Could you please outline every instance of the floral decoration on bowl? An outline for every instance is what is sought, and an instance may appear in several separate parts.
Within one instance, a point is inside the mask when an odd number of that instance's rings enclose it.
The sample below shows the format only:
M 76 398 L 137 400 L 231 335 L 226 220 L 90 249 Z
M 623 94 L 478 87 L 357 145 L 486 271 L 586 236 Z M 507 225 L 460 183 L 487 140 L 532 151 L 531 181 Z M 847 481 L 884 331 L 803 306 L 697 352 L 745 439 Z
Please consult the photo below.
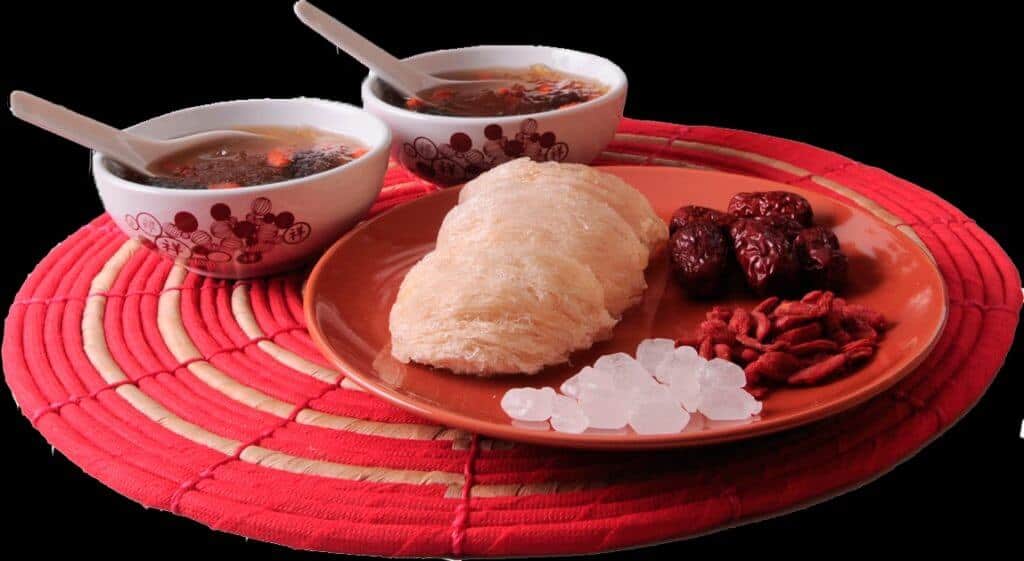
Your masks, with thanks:
M 235 216 L 227 203 L 212 204 L 208 212 L 212 221 L 207 230 L 201 229 L 199 220 L 191 211 L 178 211 L 171 220 L 162 222 L 149 212 L 125 215 L 124 220 L 130 229 L 138 232 L 137 238 L 142 245 L 155 250 L 177 261 L 184 262 L 193 267 L 212 271 L 231 263 L 246 265 L 258 263 L 280 244 L 299 244 L 308 238 L 313 228 L 306 222 L 296 221 L 294 214 L 288 211 L 273 213 L 269 198 L 261 197 L 253 200 L 247 213 L 242 217 Z
M 531 118 L 521 122 L 519 131 L 509 137 L 499 124 L 488 124 L 483 131 L 487 141 L 478 148 L 473 146 L 472 136 L 464 132 L 457 132 L 451 135 L 447 143 L 438 143 L 426 137 L 418 137 L 411 143 L 404 143 L 400 155 L 404 165 L 426 179 L 443 184 L 455 184 L 469 180 L 499 164 L 521 157 L 529 157 L 536 161 L 564 161 L 569 153 L 569 144 L 558 141 L 553 131 L 538 132 L 538 122 Z

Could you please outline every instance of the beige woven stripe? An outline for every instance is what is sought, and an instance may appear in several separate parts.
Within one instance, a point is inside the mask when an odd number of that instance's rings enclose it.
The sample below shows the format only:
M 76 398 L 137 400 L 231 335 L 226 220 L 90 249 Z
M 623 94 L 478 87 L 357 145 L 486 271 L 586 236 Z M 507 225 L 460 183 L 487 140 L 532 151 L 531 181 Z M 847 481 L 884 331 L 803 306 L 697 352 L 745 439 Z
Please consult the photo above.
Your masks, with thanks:
M 194 361 L 186 367 L 201 381 L 232 399 L 249 407 L 283 418 L 288 418 L 295 406 L 240 383 L 206 361 L 185 330 L 180 311 L 181 292 L 173 289 L 180 287 L 187 271 L 177 264 L 171 270 L 164 284 L 164 291 L 158 300 L 158 328 L 165 344 L 178 362 Z
M 693 141 L 673 140 L 669 146 L 676 148 L 685 148 L 699 151 L 708 152 L 755 162 L 796 175 L 811 175 L 811 172 L 797 166 L 759 154 L 726 147 Z M 649 144 L 656 144 L 666 145 L 666 138 L 624 133 L 615 134 L 615 140 Z
M 714 169 L 708 166 L 684 160 L 679 160 L 656 157 L 652 157 L 650 160 L 651 163 L 663 166 L 669 166 L 682 167 L 694 169 L 699 169 L 709 170 Z
M 377 482 L 447 485 L 446 496 L 460 496 L 464 477 L 462 473 L 415 470 L 402 470 L 328 462 L 295 456 L 257 446 L 248 446 L 238 455 L 243 461 L 275 469 L 301 474 L 313 474 L 340 479 Z M 116 383 L 129 379 L 111 355 L 105 341 L 103 322 L 107 298 L 101 294 L 109 291 L 123 266 L 140 246 L 136 241 L 127 241 L 107 262 L 91 283 L 90 294 L 83 315 L 81 326 L 86 356 L 107 383 Z M 216 450 L 227 455 L 233 455 L 244 443 L 223 437 L 179 417 L 132 384 L 125 384 L 114 389 L 130 405 L 154 422 L 190 441 Z
M 335 384 L 340 378 L 342 387 L 359 391 L 365 391 L 338 372 L 324 368 L 286 349 L 272 341 L 265 340 L 257 343 L 258 347 L 279 362 L 297 371 L 308 375 L 326 383 Z M 249 286 L 245 284 L 239 284 L 234 287 L 231 296 L 231 307 L 233 316 L 241 329 L 250 339 L 257 339 L 265 336 L 255 317 L 249 297 Z
M 103 379 L 110 384 L 129 380 L 111 355 L 105 340 L 103 322 L 107 298 L 101 294 L 110 290 L 120 270 L 140 246 L 136 241 L 127 241 L 111 258 L 93 280 L 90 287 L 90 294 L 83 312 L 82 329 L 84 348 L 87 357 Z M 234 453 L 243 443 L 222 437 L 176 416 L 161 404 L 144 393 L 134 385 L 124 384 L 114 390 L 132 406 L 154 422 L 182 437 L 229 455 Z
M 681 167 L 695 169 L 714 169 L 707 166 L 683 160 L 665 158 L 610 151 L 604 151 L 601 158 L 625 163 L 646 164 L 655 164 L 660 166 Z
M 604 151 L 601 155 L 604 158 L 621 162 L 640 164 L 645 164 L 649 157 L 640 155 L 608 151 Z
M 815 175 L 811 177 L 812 181 L 830 190 L 846 197 L 853 201 L 880 219 L 896 228 L 922 248 L 934 263 L 934 256 L 912 227 L 903 223 L 901 219 L 884 208 L 874 201 L 856 191 L 827 178 Z
M 279 362 L 294 370 L 329 384 L 337 383 L 343 377 L 340 373 L 324 368 L 289 351 L 272 341 L 263 340 L 256 343 L 259 348 Z M 248 294 L 249 286 L 245 284 L 237 284 L 231 292 L 231 309 L 235 320 L 244 333 L 251 339 L 255 339 L 266 336 L 259 326 L 249 302 Z
M 296 405 L 273 397 L 239 382 L 205 360 L 186 332 L 181 316 L 181 292 L 173 289 L 180 288 L 188 271 L 177 264 L 168 275 L 158 305 L 158 327 L 162 337 L 174 357 L 181 362 L 192 361 L 187 367 L 200 380 L 230 398 L 251 408 L 283 418 L 289 418 Z M 427 440 L 440 439 L 451 440 L 457 437 L 457 433 L 443 427 L 412 423 L 383 423 L 327 413 L 305 408 L 298 413 L 295 420 L 299 423 L 332 429 L 402 439 Z
M 304 475 L 309 474 L 348 480 L 391 483 L 426 484 L 439 484 L 462 487 L 464 476 L 460 473 L 433 471 L 404 470 L 367 466 L 346 465 L 330 462 L 300 458 L 258 446 L 249 446 L 241 453 L 241 458 L 250 463 L 270 468 Z
M 472 486 L 472 494 L 474 498 L 488 498 L 514 496 L 523 496 L 574 492 L 602 488 L 607 486 L 608 482 L 604 480 L 591 480 L 576 482 L 551 482 L 524 484 L 480 484 Z

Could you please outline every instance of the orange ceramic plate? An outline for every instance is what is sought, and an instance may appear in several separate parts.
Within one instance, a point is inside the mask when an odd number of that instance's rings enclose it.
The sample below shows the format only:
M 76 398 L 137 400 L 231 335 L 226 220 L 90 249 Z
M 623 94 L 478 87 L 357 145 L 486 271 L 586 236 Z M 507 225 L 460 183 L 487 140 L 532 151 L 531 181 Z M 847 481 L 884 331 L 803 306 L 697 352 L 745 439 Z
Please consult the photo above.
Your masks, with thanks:
M 575 435 L 517 425 L 499 407 L 501 397 L 508 388 L 527 386 L 559 386 L 562 381 L 603 354 L 622 351 L 634 354 L 638 341 L 653 337 L 677 338 L 691 333 L 712 304 L 754 305 L 758 300 L 740 286 L 726 297 L 712 302 L 688 301 L 671 279 L 664 252 L 653 259 L 647 273 L 649 288 L 642 303 L 628 312 L 615 329 L 613 338 L 571 356 L 571 364 L 549 368 L 532 377 L 517 375 L 483 379 L 396 361 L 389 353 L 388 314 L 406 271 L 432 248 L 443 217 L 457 203 L 458 191 L 452 188 L 398 207 L 356 227 L 326 252 L 310 275 L 305 294 L 305 308 L 311 333 L 328 358 L 354 381 L 389 402 L 438 423 L 494 437 L 548 445 L 603 449 L 648 449 L 706 444 L 746 438 L 798 426 L 846 410 L 889 388 L 918 365 L 933 347 L 946 319 L 947 299 L 943 281 L 930 256 L 910 238 L 866 211 L 819 194 L 756 178 L 708 171 L 652 167 L 610 167 L 605 170 L 620 176 L 646 196 L 665 220 L 682 204 L 695 204 L 724 209 L 731 194 L 741 191 L 786 189 L 802 194 L 812 203 L 817 223 L 833 227 L 850 261 L 851 281 L 842 296 L 883 312 L 895 325 L 887 332 L 876 356 L 859 371 L 821 386 L 775 391 L 766 400 L 760 417 L 744 422 L 708 422 L 697 416 L 682 433 L 670 435 L 638 435 L 629 430 Z

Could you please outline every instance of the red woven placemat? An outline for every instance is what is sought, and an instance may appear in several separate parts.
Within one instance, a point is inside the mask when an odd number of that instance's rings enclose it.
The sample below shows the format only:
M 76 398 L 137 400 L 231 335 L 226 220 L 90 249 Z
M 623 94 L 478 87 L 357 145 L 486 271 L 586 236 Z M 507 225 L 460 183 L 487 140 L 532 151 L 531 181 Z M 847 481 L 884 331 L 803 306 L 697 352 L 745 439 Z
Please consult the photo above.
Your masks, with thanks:
M 588 453 L 513 445 L 434 426 L 368 396 L 327 366 L 304 329 L 300 294 L 303 274 L 232 283 L 193 276 L 128 241 L 104 216 L 87 225 L 53 250 L 26 280 L 6 320 L 2 357 L 7 383 L 25 415 L 53 446 L 91 475 L 138 503 L 189 517 L 216 529 L 298 548 L 391 556 L 503 556 L 594 552 L 678 539 L 784 512 L 827 498 L 876 477 L 911 455 L 963 415 L 985 391 L 1009 351 L 1021 306 L 1021 278 L 1001 248 L 966 216 L 931 193 L 879 170 L 804 144 L 739 131 L 626 120 L 600 163 L 700 166 L 764 177 L 849 198 L 920 238 L 934 256 L 949 287 L 951 313 L 940 342 L 926 362 L 891 391 L 847 413 L 801 429 L 742 443 L 658 453 Z M 398 167 L 388 170 L 387 186 L 373 213 L 434 190 Z

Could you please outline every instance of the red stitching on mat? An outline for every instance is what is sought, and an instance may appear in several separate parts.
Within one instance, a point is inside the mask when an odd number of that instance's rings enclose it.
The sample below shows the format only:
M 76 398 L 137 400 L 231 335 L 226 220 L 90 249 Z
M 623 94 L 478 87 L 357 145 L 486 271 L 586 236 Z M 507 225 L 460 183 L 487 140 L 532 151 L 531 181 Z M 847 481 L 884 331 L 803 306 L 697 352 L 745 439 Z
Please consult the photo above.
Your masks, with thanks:
M 43 415 L 57 412 L 67 405 L 78 404 L 87 399 L 96 398 L 102 393 L 129 384 L 135 384 L 142 380 L 162 374 L 170 374 L 199 361 L 209 362 L 216 356 L 227 353 L 241 351 L 251 346 L 264 341 L 271 341 L 278 336 L 287 332 L 306 329 L 302 326 L 290 326 L 275 330 L 269 334 L 250 339 L 241 345 L 220 349 L 208 355 L 193 358 L 183 361 L 169 369 L 164 369 L 147 373 L 134 379 L 127 379 L 105 385 L 89 393 L 71 397 L 61 401 L 48 404 L 28 415 L 30 421 L 34 426 Z
M 242 351 L 251 346 L 266 341 L 271 341 L 278 336 L 284 333 L 306 329 L 305 327 L 296 325 L 280 328 L 268 334 L 252 338 L 240 345 L 220 349 L 210 354 L 205 356 L 203 360 L 209 361 L 219 355 L 228 353 Z
M 671 159 L 677 159 L 671 156 L 673 145 L 675 141 L 680 140 L 685 130 L 685 125 L 677 125 L 670 136 L 664 137 L 666 141 L 665 144 L 659 147 L 655 147 L 652 151 L 648 153 L 643 165 L 649 166 L 654 165 L 654 158 Z
M 466 532 L 469 526 L 469 514 L 472 488 L 475 483 L 475 477 L 474 466 L 479 446 L 479 436 L 475 434 L 472 437 L 464 470 L 464 483 L 460 500 L 454 511 L 454 515 L 451 525 L 451 547 L 454 557 L 461 557 L 462 555 Z
M 75 396 L 61 401 L 52 403 L 40 408 L 28 416 L 31 424 L 35 425 L 41 417 L 48 414 L 57 412 L 65 406 L 73 404 L 78 404 L 87 399 L 96 398 L 104 392 L 115 389 L 121 386 L 131 384 L 136 384 L 142 380 L 162 374 L 170 374 L 195 362 L 202 360 L 201 358 L 194 358 L 182 362 L 170 369 L 163 369 L 147 373 L 135 379 L 126 379 L 111 383 L 99 388 L 87 394 Z
M 917 386 L 904 390 L 902 389 L 894 391 L 891 395 L 893 400 L 908 404 L 916 413 L 931 413 L 936 419 L 940 426 L 944 423 L 941 411 L 931 406 L 928 401 L 910 394 L 917 390 Z M 941 385 L 945 386 L 949 379 L 943 381 Z
M 330 385 L 316 395 L 308 398 L 294 407 L 288 417 L 268 428 L 252 439 L 239 445 L 231 455 L 220 459 L 200 471 L 196 475 L 182 482 L 172 495 L 169 502 L 169 511 L 175 514 L 180 514 L 180 502 L 186 493 L 195 489 L 200 482 L 213 476 L 216 469 L 234 460 L 238 460 L 243 452 L 250 447 L 259 445 L 259 443 L 273 435 L 273 433 L 295 420 L 300 412 L 308 407 L 311 402 L 321 399 L 331 391 L 340 387 L 340 379 L 339 382 Z
M 790 173 L 794 178 L 782 181 L 783 184 L 792 185 L 807 180 L 813 180 L 814 177 L 820 177 L 825 179 L 829 179 L 827 176 L 831 174 L 840 173 L 849 167 L 860 165 L 857 161 L 845 161 L 834 166 L 825 168 L 816 172 L 812 171 L 805 174 L 798 175 Z M 789 173 L 782 170 L 778 170 L 784 173 Z
M 909 221 L 896 224 L 893 226 L 908 226 L 912 228 L 915 228 L 919 226 L 943 226 L 959 225 L 964 226 L 973 224 L 977 224 L 975 220 L 968 218 L 929 218 Z
M 928 403 L 921 399 L 910 394 L 910 391 L 902 389 L 898 389 L 891 394 L 894 400 L 901 401 L 908 404 L 918 410 L 924 410 L 928 408 Z
M 231 285 L 206 285 L 198 287 L 193 286 L 173 287 L 166 288 L 159 291 L 143 291 L 139 290 L 120 293 L 104 291 L 90 293 L 84 296 L 76 296 L 70 295 L 46 298 L 31 298 L 16 300 L 11 305 L 49 304 L 69 302 L 67 301 L 85 302 L 90 298 L 98 296 L 109 298 L 126 298 L 132 296 L 151 296 L 158 297 L 171 292 L 216 290 L 241 286 L 250 286 L 251 282 L 241 281 Z
M 742 514 L 742 502 L 736 491 L 735 486 L 730 486 L 724 490 L 723 494 L 730 504 L 731 516 L 731 520 L 738 520 Z

